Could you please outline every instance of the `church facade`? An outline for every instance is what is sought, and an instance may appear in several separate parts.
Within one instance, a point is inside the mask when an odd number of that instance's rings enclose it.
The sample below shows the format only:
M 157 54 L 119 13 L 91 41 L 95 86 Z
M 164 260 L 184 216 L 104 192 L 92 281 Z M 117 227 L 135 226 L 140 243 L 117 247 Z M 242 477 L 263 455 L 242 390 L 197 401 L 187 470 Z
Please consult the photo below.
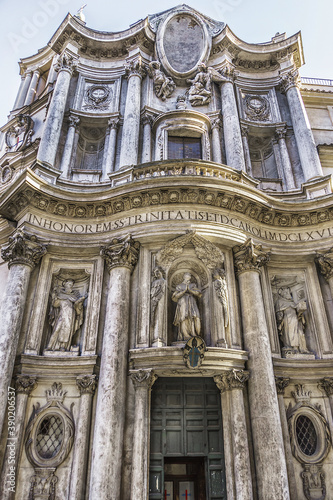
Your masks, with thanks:
M 68 14 L 45 48 L 20 62 L 21 84 L 7 123 L 1 128 L 0 183 L 1 307 L 0 311 L 1 480 L 1 499 L 58 500 L 317 500 L 332 499 L 333 367 L 333 86 L 330 80 L 300 79 L 298 71 L 304 62 L 301 35 L 276 34 L 268 43 L 250 44 L 239 39 L 228 26 L 183 5 L 141 20 L 119 33 L 99 32 L 87 27 L 82 18 Z

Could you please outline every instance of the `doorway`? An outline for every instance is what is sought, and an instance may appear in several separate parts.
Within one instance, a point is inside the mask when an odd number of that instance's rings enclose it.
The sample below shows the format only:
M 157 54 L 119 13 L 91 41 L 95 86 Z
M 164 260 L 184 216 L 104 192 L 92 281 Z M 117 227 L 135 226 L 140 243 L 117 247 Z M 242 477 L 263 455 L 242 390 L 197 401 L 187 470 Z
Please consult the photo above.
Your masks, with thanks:
M 164 463 L 164 500 L 205 500 L 206 498 L 205 471 L 204 458 L 185 458 L 181 459 L 171 458 L 165 458 Z

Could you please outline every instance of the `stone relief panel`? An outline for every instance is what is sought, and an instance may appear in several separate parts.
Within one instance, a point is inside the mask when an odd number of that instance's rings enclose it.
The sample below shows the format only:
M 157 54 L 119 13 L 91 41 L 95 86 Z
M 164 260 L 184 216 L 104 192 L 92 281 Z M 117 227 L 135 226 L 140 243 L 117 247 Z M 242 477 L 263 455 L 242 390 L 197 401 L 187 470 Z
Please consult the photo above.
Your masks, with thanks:
M 31 138 L 33 134 L 34 122 L 30 116 L 26 114 L 19 114 L 15 119 L 14 123 L 7 131 L 5 135 L 5 141 L 7 148 L 7 152 L 14 152 L 19 151 L 23 149 L 31 144 Z
M 61 269 L 57 275 L 53 276 L 49 300 L 47 333 L 46 345 L 44 351 L 44 355 L 78 355 L 82 341 L 86 307 L 89 293 L 89 286 L 90 276 L 83 270 L 77 270 L 73 271 L 66 269 Z
M 90 85 L 85 89 L 82 109 L 88 111 L 105 111 L 109 110 L 110 104 L 112 97 L 112 90 L 110 85 L 104 84 L 94 84 Z
M 252 121 L 265 122 L 270 120 L 270 104 L 268 98 L 263 95 L 243 94 L 242 93 L 243 101 L 243 106 L 245 114 L 247 119 Z
M 148 66 L 148 73 L 149 77 L 153 80 L 154 89 L 156 96 L 164 101 L 171 96 L 174 91 L 176 86 L 172 78 L 166 76 L 164 72 L 160 68 L 161 64 L 157 61 L 151 61 Z
M 98 114 L 107 114 L 118 111 L 119 99 L 119 84 L 118 80 L 110 80 L 105 78 L 105 75 L 101 74 L 100 80 L 92 80 L 81 75 L 79 77 L 74 105 L 74 109 L 88 113 L 93 115 Z
M 310 314 L 306 292 L 304 279 L 298 276 L 282 276 L 274 275 L 271 280 L 277 329 L 281 346 L 282 357 L 289 358 L 294 357 L 306 359 L 311 359 L 315 357 L 309 346 L 309 337 L 312 335 L 310 323 Z

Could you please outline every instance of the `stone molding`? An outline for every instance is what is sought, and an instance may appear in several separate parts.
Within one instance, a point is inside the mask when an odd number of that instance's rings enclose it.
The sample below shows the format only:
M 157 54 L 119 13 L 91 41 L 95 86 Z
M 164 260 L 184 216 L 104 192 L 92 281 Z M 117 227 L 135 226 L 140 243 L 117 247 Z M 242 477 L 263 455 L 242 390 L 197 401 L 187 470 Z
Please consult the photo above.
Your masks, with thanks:
M 38 243 L 36 236 L 28 234 L 25 230 L 18 229 L 14 235 L 9 237 L 9 244 L 1 249 L 1 255 L 4 261 L 8 262 L 8 266 L 17 265 L 26 265 L 34 269 L 35 266 L 47 251 L 46 246 Z
M 317 253 L 316 259 L 315 259 L 319 266 L 321 273 L 323 276 L 327 281 L 331 278 L 333 277 L 333 247 L 321 254 Z
M 15 383 L 16 393 L 23 393 L 29 395 L 30 395 L 33 390 L 37 387 L 37 377 L 28 375 L 21 374 L 16 376 Z
M 233 369 L 223 374 L 214 376 L 214 381 L 221 393 L 235 389 L 243 389 L 246 383 L 250 376 L 249 372 L 244 370 L 239 370 Z
M 76 383 L 79 389 L 80 393 L 80 395 L 87 394 L 94 394 L 97 386 L 97 379 L 96 375 L 79 375 L 76 379 Z
M 238 275 L 243 272 L 250 271 L 254 271 L 259 272 L 260 267 L 265 266 L 268 262 L 270 257 L 270 253 L 262 251 L 262 246 L 254 244 L 252 239 L 250 237 L 244 244 L 233 247 L 234 257 L 234 262 Z
M 117 130 L 119 126 L 120 122 L 119 117 L 115 118 L 110 118 L 108 121 L 108 127 L 110 130 L 113 129 Z
M 130 374 L 131 379 L 135 389 L 141 388 L 150 389 L 153 385 L 158 377 L 157 376 L 152 369 L 145 370 L 143 369 L 139 369 L 138 371 L 132 372 Z
M 286 74 L 282 75 L 281 76 L 280 88 L 282 93 L 287 93 L 289 89 L 293 87 L 297 87 L 300 88 L 301 84 L 301 80 L 299 74 L 297 70 L 293 71 L 291 71 Z
M 74 127 L 75 129 L 79 126 L 80 122 L 80 118 L 74 115 L 70 115 L 68 119 L 68 123 L 69 127 Z
M 285 388 L 289 385 L 290 381 L 290 378 L 287 378 L 275 376 L 275 381 L 277 393 L 279 395 L 284 395 L 285 391 Z
M 143 64 L 142 59 L 140 56 L 137 60 L 131 61 L 126 62 L 125 67 L 125 78 L 129 79 L 129 78 L 133 76 L 137 76 L 141 79 L 142 79 L 146 76 L 147 72 L 146 66 Z
M 116 267 L 123 267 L 127 268 L 132 272 L 138 260 L 139 254 L 140 243 L 132 239 L 131 235 L 130 235 L 123 239 L 119 238 L 114 238 L 109 246 L 102 247 L 100 252 L 102 256 L 106 261 L 109 272 Z
M 141 121 L 143 125 L 143 126 L 148 125 L 149 125 L 151 128 L 154 120 L 152 116 L 146 112 L 144 112 L 141 116 Z
M 322 379 L 321 379 L 319 384 L 318 385 L 319 388 L 325 391 L 326 394 L 329 398 L 329 396 L 333 396 L 333 377 L 326 377 Z
M 78 60 L 68 54 L 64 53 L 59 57 L 57 62 L 54 68 L 56 72 L 64 71 L 68 71 L 72 76 L 73 73 L 76 69 L 78 64 Z

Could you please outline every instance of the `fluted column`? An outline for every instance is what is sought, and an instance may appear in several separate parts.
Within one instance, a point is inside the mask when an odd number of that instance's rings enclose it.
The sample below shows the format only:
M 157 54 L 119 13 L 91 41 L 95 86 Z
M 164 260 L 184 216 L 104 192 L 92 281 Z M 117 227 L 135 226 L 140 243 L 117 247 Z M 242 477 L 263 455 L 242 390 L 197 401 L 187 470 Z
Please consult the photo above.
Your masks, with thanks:
M 286 94 L 289 106 L 292 123 L 297 144 L 305 181 L 317 176 L 322 176 L 323 173 L 315 143 L 310 124 L 300 92 L 300 78 L 297 70 L 281 76 L 281 91 Z
M 99 499 L 120 500 L 120 495 L 122 460 L 127 370 L 130 296 L 130 276 L 137 262 L 139 253 L 139 243 L 128 236 L 125 240 L 114 238 L 110 246 L 102 248 L 101 253 L 105 260 L 110 273 L 110 285 L 108 295 L 105 319 L 99 383 L 96 410 L 96 417 L 94 433 L 91 473 L 90 499 Z
M 245 243 L 234 248 L 234 260 L 238 275 L 243 329 L 244 345 L 249 354 L 248 366 L 251 376 L 248 383 L 249 393 L 249 401 L 253 439 L 254 453 L 258 483 L 258 495 L 260 499 L 289 500 L 289 493 L 287 473 L 278 403 L 275 386 L 271 350 L 260 280 L 260 267 L 267 263 L 270 255 L 263 252 L 260 245 L 254 245 L 250 238 Z
M 225 80 L 221 85 L 222 112 L 223 126 L 226 154 L 226 161 L 229 166 L 236 169 L 245 171 L 245 164 L 244 155 L 241 132 L 237 106 L 234 90 L 233 81 L 233 67 L 228 67 L 224 69 L 223 74 Z
M 76 378 L 76 382 L 80 392 L 80 404 L 79 419 L 76 425 L 74 449 L 70 485 L 69 500 L 80 500 L 85 497 L 86 480 L 88 457 L 89 440 L 91 421 L 92 400 L 96 387 L 96 375 L 81 375 Z
M 72 74 L 76 66 L 76 61 L 70 56 L 64 54 L 59 60 L 55 69 L 59 72 L 48 111 L 40 144 L 38 152 L 38 159 L 40 162 L 44 162 L 51 166 L 54 166 L 63 120 L 68 93 Z
M 24 82 L 21 89 L 19 93 L 13 109 L 15 109 L 19 108 L 23 106 L 29 89 L 32 77 L 32 72 L 31 71 L 27 72 L 26 71 L 24 78 Z
M 75 134 L 80 121 L 79 117 L 73 115 L 69 115 L 68 122 L 69 126 L 68 129 L 62 157 L 60 167 L 61 173 L 62 171 L 61 177 L 65 178 L 69 178 L 70 174 L 70 165 L 72 156 L 75 137 Z
M 290 379 L 281 377 L 275 377 L 276 388 L 279 406 L 281 423 L 284 445 L 288 478 L 290 498 L 293 500 L 298 500 L 297 486 L 294 467 L 292 451 L 291 452 L 290 438 L 287 419 L 286 414 L 286 410 L 284 401 L 284 397 L 285 388 L 289 385 Z
M 221 126 L 221 122 L 220 118 L 214 118 L 211 123 L 212 135 L 212 151 L 213 161 L 217 163 L 222 163 L 221 139 L 220 134 Z
M 322 390 L 324 390 L 326 394 L 329 399 L 332 413 L 332 417 L 333 415 L 333 377 L 326 377 L 322 379 L 321 380 L 319 386 Z
M 332 299 L 333 299 L 333 247 L 331 248 L 325 252 L 321 253 L 318 252 L 316 257 L 316 261 L 319 265 L 319 266 L 321 273 L 329 285 Z
M 287 148 L 285 139 L 287 131 L 286 127 L 278 127 L 275 134 L 278 142 L 282 166 L 287 190 L 294 189 L 296 188 L 292 170 L 292 166 L 290 160 L 289 153 Z
M 117 132 L 119 124 L 119 118 L 112 118 L 108 120 L 108 126 L 106 134 L 104 150 L 103 163 L 103 171 L 102 180 L 109 180 L 108 175 L 114 171 L 115 155 L 116 150 L 116 146 Z
M 246 171 L 250 176 L 253 176 L 252 169 L 252 168 L 249 145 L 248 140 L 249 130 L 248 126 L 244 125 L 241 125 L 241 130 L 243 146 L 244 154 L 245 161 Z
M 8 426 L 8 434 L 5 454 L 2 471 L 2 478 L 0 486 L 0 498 L 3 500 L 12 500 L 15 498 L 15 494 L 8 489 L 8 483 L 10 476 L 10 472 L 13 471 L 17 481 L 18 473 L 18 469 L 20 454 L 24 433 L 24 425 L 28 398 L 31 392 L 37 387 L 36 378 L 28 375 L 17 375 L 15 382 L 15 409 L 13 413 L 15 419 L 10 421 L 15 424 L 13 427 Z
M 249 373 L 245 371 L 233 369 L 223 374 L 215 376 L 214 380 L 222 395 L 226 391 L 231 391 L 231 420 L 232 442 L 234 462 L 234 475 L 236 494 L 235 500 L 253 500 L 250 461 L 246 423 L 243 396 L 243 389 L 245 384 L 249 377 Z
M 133 441 L 131 494 L 131 498 L 138 500 L 147 500 L 149 492 L 148 481 L 149 469 L 148 471 L 149 455 L 150 421 L 150 401 L 151 389 L 157 377 L 152 370 L 139 370 L 131 373 L 131 377 L 135 390 L 135 415 Z
M 33 72 L 33 73 L 30 85 L 25 100 L 24 105 L 28 105 L 32 103 L 34 101 L 36 94 L 39 79 L 40 75 L 40 71 L 38 69 Z
M 5 291 L 2 300 L 0 312 L 0 365 L 1 369 L 0 386 L 0 432 L 2 429 L 6 410 L 7 400 L 7 390 L 11 380 L 12 376 L 23 316 L 27 295 L 30 276 L 32 270 L 46 252 L 46 247 L 38 243 L 36 237 L 28 234 L 24 231 L 20 229 L 14 235 L 9 238 L 9 244 L 1 249 L 1 255 L 4 261 L 8 262 L 9 272 L 7 279 Z
M 142 117 L 143 131 L 143 141 L 141 159 L 141 163 L 151 162 L 151 137 L 152 117 L 146 113 L 144 113 Z
M 146 72 L 140 56 L 136 61 L 132 61 L 126 65 L 126 77 L 128 80 L 128 84 L 124 116 L 124 121 L 122 133 L 122 137 L 120 159 L 120 166 L 136 164 L 138 157 L 138 147 L 140 124 L 141 89 L 141 79 L 145 76 Z

